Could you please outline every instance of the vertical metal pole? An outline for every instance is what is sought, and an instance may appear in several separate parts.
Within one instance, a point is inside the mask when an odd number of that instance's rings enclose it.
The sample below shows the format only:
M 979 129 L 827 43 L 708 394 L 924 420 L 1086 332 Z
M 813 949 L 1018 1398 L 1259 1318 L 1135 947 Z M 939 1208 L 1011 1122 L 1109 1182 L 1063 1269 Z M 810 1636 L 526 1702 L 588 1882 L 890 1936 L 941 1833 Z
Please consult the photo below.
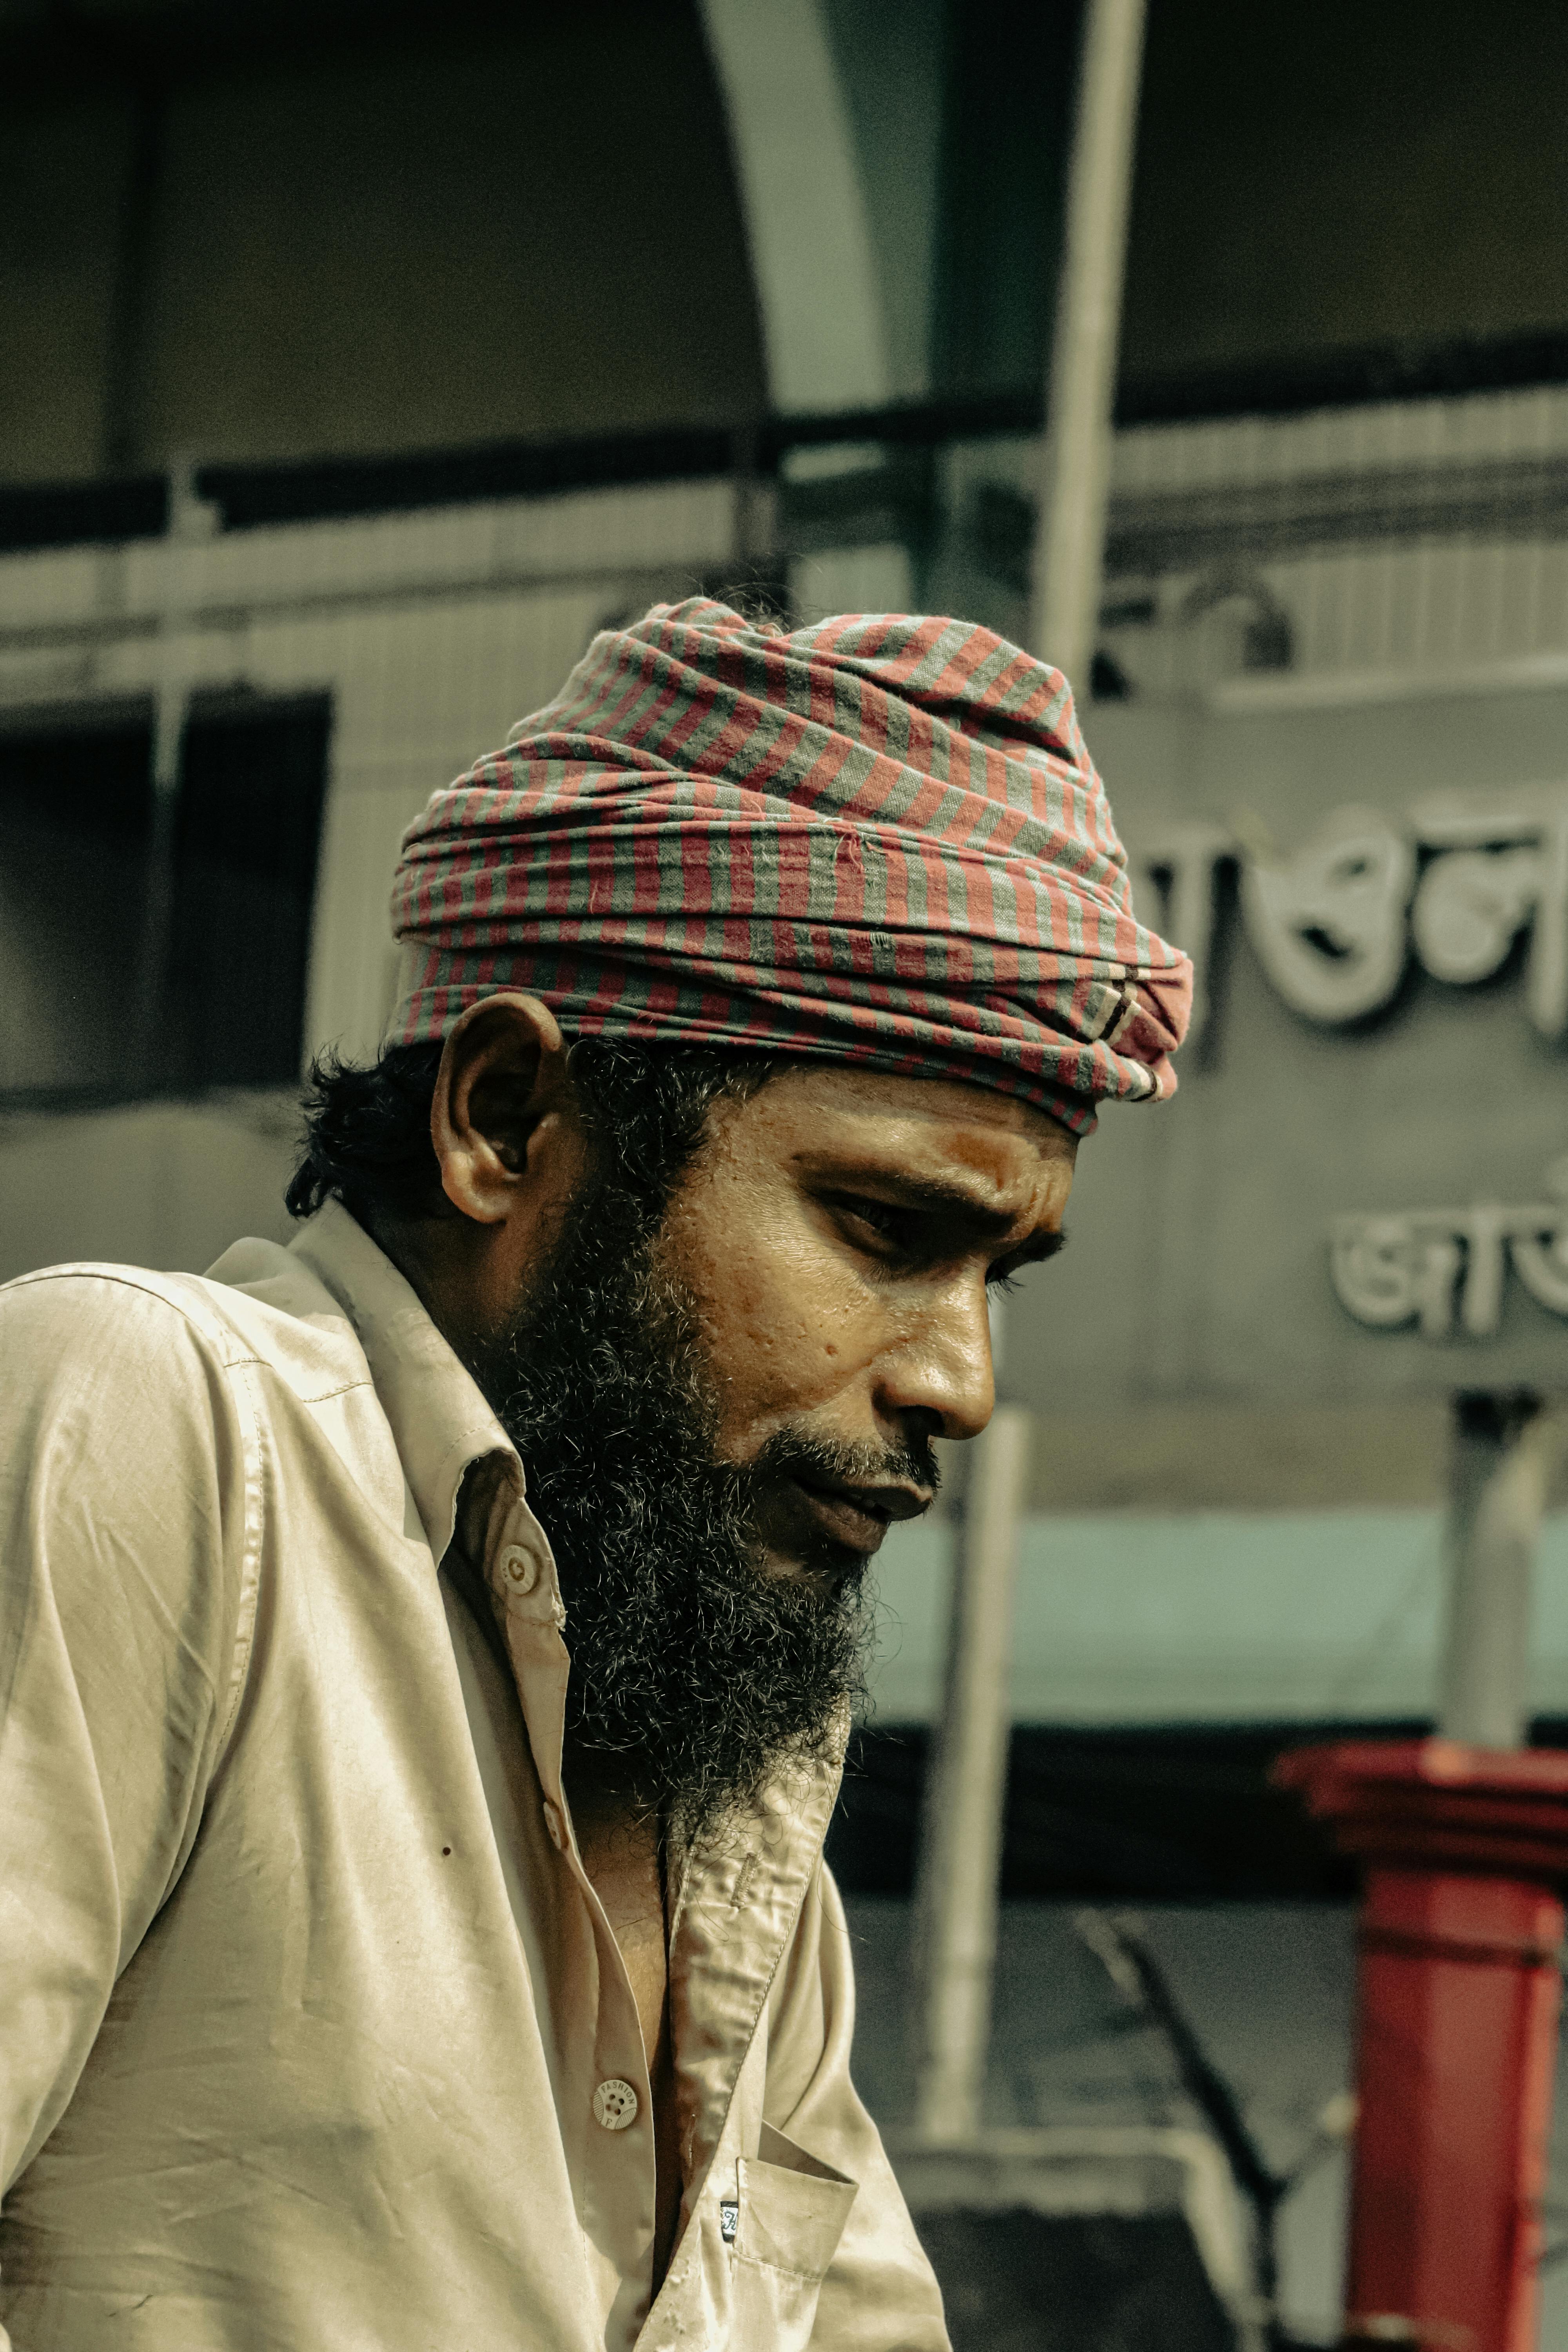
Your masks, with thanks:
M 997 1889 L 1010 1713 L 1008 1682 L 1018 1532 L 1027 1487 L 1031 1420 L 1019 1407 L 1002 1406 L 978 1446 L 954 1587 L 945 1704 L 928 1783 L 917 1897 L 919 1962 L 917 1998 L 917 2123 L 923 2137 L 949 2142 L 973 2137 L 980 2126 L 995 1947 Z M 1032 619 L 1032 645 L 1084 686 L 1099 601 L 1132 145 L 1143 33 L 1144 0 L 1088 0 L 1050 377 Z
M 1529 1391 L 1462 1392 L 1456 1397 L 1448 1547 L 1448 1602 L 1440 1721 L 1443 1733 L 1469 1746 L 1500 1750 L 1523 1747 L 1529 1720 L 1528 1661 L 1532 1570 L 1556 1449 L 1556 1417 L 1542 1417 L 1541 1399 Z
M 944 1707 L 927 1784 L 917 1903 L 918 1932 L 916 2121 L 921 2137 L 948 2144 L 972 2137 L 979 2128 L 988 2042 L 1010 1707 L 1010 1666 L 1018 1530 L 1027 1494 L 1032 1417 L 1017 1406 L 1001 1406 L 977 1445 L 961 1550 L 955 1568 Z
M 168 530 L 163 551 L 163 606 L 159 635 L 152 760 L 153 808 L 138 961 L 137 1000 L 132 1062 L 137 1085 L 150 1094 L 167 1079 L 171 1060 L 166 1034 L 166 987 L 173 940 L 175 835 L 182 741 L 190 700 L 192 660 L 187 640 L 200 583 L 201 548 L 217 529 L 218 510 L 197 497 L 195 461 L 179 457 L 171 464 Z
M 136 1002 L 131 1072 L 141 1092 L 154 1094 L 164 1078 L 165 982 L 173 935 L 174 838 L 184 699 L 161 686 L 155 697 L 152 761 L 153 804 L 137 961 Z
M 1049 377 L 1030 625 L 1032 651 L 1062 669 L 1080 694 L 1087 694 L 1100 598 L 1130 194 L 1146 0 L 1087 0 Z
M 732 571 L 734 589 L 755 595 L 759 588 L 771 593 L 780 569 L 776 483 L 763 471 L 761 430 L 755 424 L 737 430 L 732 439 L 733 523 Z
M 925 2139 L 949 2143 L 973 2137 L 980 2126 L 995 1948 L 997 1892 L 1010 1712 L 1008 1675 L 1018 1534 L 1027 1487 L 1031 1423 L 1023 1409 L 1004 1405 L 979 1443 L 955 1577 L 945 1705 L 928 1782 L 917 1897 L 917 2127 Z M 1098 610 L 1110 467 L 1110 440 L 1145 0 L 1087 0 L 1050 379 L 1031 625 L 1032 646 L 1085 687 Z

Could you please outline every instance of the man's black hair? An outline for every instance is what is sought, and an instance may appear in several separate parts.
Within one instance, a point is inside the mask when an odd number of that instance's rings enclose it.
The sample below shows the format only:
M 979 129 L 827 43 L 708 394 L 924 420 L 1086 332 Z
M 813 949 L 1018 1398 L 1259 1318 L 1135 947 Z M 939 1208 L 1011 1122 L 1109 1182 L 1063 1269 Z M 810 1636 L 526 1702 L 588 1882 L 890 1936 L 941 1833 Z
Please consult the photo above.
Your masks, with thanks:
M 291 1216 L 304 1218 L 335 1197 L 373 1231 L 378 1221 L 439 1213 L 445 1206 L 438 1164 L 430 1136 L 430 1111 L 443 1047 L 435 1043 L 385 1046 L 373 1064 L 355 1066 L 329 1052 L 314 1060 L 304 1096 L 303 1156 L 284 1196 Z M 656 1213 L 702 1138 L 710 1110 L 720 1097 L 753 1093 L 778 1065 L 774 1057 L 620 1040 L 580 1038 L 570 1046 L 570 1069 L 596 1141 L 615 1173 Z

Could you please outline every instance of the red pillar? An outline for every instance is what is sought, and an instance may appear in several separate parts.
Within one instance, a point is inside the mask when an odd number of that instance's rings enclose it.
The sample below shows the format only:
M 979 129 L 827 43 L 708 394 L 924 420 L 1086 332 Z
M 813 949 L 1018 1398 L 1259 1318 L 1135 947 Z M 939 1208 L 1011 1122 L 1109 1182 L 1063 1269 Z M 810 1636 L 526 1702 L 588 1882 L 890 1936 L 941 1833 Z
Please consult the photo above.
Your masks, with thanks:
M 1556 2049 L 1563 1908 L 1555 1888 L 1568 1874 L 1568 1752 L 1479 1749 L 1439 1738 L 1407 1743 L 1351 1742 L 1284 1757 L 1275 1775 L 1333 1828 L 1339 1845 L 1365 1864 L 1358 1958 L 1357 2079 L 1359 2115 L 1354 2150 L 1345 2326 L 1347 2338 L 1451 2352 L 1534 2352 L 1537 2312 L 1536 2273 Z

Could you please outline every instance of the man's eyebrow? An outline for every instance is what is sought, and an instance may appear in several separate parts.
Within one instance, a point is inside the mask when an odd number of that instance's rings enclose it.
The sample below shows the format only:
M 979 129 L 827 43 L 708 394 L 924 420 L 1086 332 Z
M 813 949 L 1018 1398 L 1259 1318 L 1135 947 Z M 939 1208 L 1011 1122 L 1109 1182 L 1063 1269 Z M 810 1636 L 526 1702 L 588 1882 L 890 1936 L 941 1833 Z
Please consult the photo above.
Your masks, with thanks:
M 959 1214 L 981 1237 L 1002 1241 L 1013 1229 L 1016 1220 L 1005 1212 L 997 1210 L 962 1184 L 937 1178 L 916 1177 L 890 1171 L 879 1171 L 874 1181 L 898 1195 L 900 1203 L 938 1213 Z M 1065 1244 L 1066 1235 L 1060 1232 L 1037 1231 L 1023 1239 L 1007 1255 L 1020 1264 L 1041 1261 L 1056 1255 Z

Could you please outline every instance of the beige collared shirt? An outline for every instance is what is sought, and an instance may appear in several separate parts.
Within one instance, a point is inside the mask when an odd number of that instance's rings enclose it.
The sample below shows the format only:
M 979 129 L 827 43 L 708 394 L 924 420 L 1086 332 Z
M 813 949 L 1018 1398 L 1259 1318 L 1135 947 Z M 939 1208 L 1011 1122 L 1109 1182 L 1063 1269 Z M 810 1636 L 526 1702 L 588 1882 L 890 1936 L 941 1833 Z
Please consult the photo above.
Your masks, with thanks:
M 874 2128 L 849 2083 L 853 1980 L 842 1907 L 819 1853 L 837 1776 L 778 1789 L 687 1858 L 671 1920 L 670 2000 L 684 2188 L 679 2242 L 650 2309 L 655 2173 L 649 2086 L 637 2010 L 616 1945 L 580 1862 L 559 1770 L 568 1657 L 554 1564 L 504 1432 L 405 1281 L 345 1210 L 331 1204 L 288 1248 L 244 1241 L 203 1280 L 111 1267 L 58 1267 L 0 1290 L 0 2346 L 32 2352 L 944 2352 L 940 2298 Z M 479 1593 L 452 1545 L 459 1487 L 476 1462 L 497 1486 Z

